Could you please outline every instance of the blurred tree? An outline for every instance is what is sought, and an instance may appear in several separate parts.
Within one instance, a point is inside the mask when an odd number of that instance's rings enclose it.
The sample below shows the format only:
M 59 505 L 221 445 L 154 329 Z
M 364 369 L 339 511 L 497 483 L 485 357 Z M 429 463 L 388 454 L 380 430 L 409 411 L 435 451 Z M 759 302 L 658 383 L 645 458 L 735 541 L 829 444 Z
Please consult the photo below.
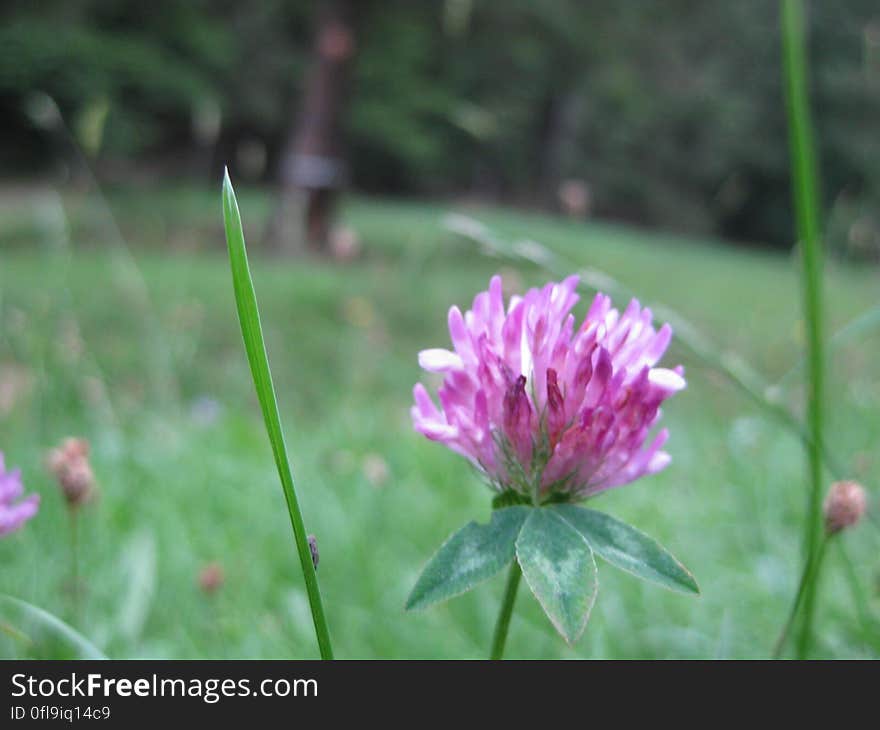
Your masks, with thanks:
M 58 158 L 59 146 L 24 113 L 37 90 L 49 94 L 105 174 L 182 173 L 214 176 L 228 162 L 237 176 L 272 182 L 296 170 L 295 149 L 338 160 L 343 136 L 354 188 L 370 192 L 421 195 L 465 195 L 545 208 L 569 205 L 559 198 L 576 190 L 593 215 L 677 230 L 790 247 L 787 149 L 779 77 L 777 5 L 759 0 L 669 0 L 659 3 L 455 0 L 440 3 L 387 0 L 358 23 L 357 64 L 344 73 L 321 76 L 321 64 L 310 64 L 319 4 L 298 0 L 268 0 L 247 6 L 228 0 L 160 0 L 141 6 L 104 0 L 7 0 L 0 9 L 0 107 L 4 125 L 0 161 L 4 170 L 33 170 Z M 813 100 L 833 245 L 846 255 L 880 257 L 880 191 L 880 15 L 875 0 L 810 0 Z M 314 92 L 309 89 L 342 88 L 350 72 L 352 94 Z M 313 235 L 320 241 L 325 217 L 317 214 Z M 320 212 L 322 194 L 315 193 L 313 211 Z M 346 115 L 332 114 L 346 99 Z
M 0 105 L 4 110 L 4 144 L 0 151 L 0 170 L 41 170 L 56 157 L 51 132 L 34 127 L 28 113 L 30 99 L 39 92 L 52 98 L 72 131 L 79 132 L 81 116 L 90 114 L 97 101 L 108 105 L 98 163 L 125 173 L 158 168 L 157 173 L 187 174 L 201 119 L 206 109 L 219 108 L 218 160 L 213 162 L 212 175 L 228 160 L 234 164 L 241 141 L 256 138 L 271 141 L 287 120 L 294 91 L 279 93 L 301 75 L 307 40 L 302 31 L 311 12 L 308 4 L 269 0 L 247 8 L 230 0 L 157 0 L 149 5 L 123 4 L 110 0 L 47 0 L 38 5 L 26 0 L 9 0 L 0 7 Z
M 270 242 L 276 250 L 289 252 L 302 251 L 302 239 L 312 251 L 325 253 L 335 197 L 348 179 L 347 164 L 343 149 L 342 131 L 343 119 L 349 93 L 349 79 L 355 51 L 355 9 L 352 0 L 322 0 L 319 7 L 311 68 L 307 77 L 299 119 L 290 135 L 281 157 L 280 193 L 269 232 Z

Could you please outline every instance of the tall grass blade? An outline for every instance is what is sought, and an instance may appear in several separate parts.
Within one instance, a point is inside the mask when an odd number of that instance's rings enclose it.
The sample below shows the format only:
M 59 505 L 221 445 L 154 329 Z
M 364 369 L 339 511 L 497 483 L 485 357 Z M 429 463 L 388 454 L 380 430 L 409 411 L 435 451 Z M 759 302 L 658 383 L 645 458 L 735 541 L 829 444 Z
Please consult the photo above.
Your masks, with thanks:
M 11 596 L 0 594 L 0 632 L 10 637 L 19 648 L 15 653 L 3 658 L 22 656 L 30 658 L 49 659 L 107 659 L 102 651 L 77 631 L 57 617 L 39 607 Z
M 803 308 L 806 325 L 807 423 L 810 439 L 807 451 L 809 474 L 807 515 L 804 526 L 804 559 L 806 566 L 816 561 L 822 535 L 821 508 L 823 473 L 822 445 L 824 381 L 822 286 L 823 259 L 819 217 L 818 179 L 812 126 L 808 103 L 806 37 L 803 0 L 782 0 L 781 19 L 784 85 L 788 121 L 793 197 L 802 265 Z M 802 658 L 809 652 L 818 573 L 812 571 L 803 596 L 803 616 L 797 640 L 797 655 Z
M 255 292 L 249 268 L 240 215 L 234 191 L 227 171 L 224 176 L 223 189 L 223 213 L 237 309 L 248 360 L 285 497 L 307 591 L 317 639 L 322 659 L 333 659 L 331 643 L 318 583 L 305 528 L 294 485 L 266 351 Z
M 826 356 L 830 356 L 838 348 L 853 340 L 867 336 L 874 330 L 880 329 L 880 305 L 869 308 L 854 318 L 831 335 L 825 344 Z M 777 387 L 782 387 L 788 384 L 806 367 L 808 357 L 804 356 L 796 362 L 777 382 Z

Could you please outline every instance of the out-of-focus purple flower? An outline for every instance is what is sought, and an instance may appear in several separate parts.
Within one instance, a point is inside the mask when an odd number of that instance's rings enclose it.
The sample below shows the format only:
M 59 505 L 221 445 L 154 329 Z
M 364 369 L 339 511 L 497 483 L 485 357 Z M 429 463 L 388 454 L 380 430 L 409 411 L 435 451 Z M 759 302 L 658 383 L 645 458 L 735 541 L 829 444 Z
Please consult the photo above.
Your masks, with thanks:
M 190 408 L 190 417 L 200 426 L 206 427 L 212 425 L 221 417 L 223 410 L 223 406 L 218 400 L 209 396 L 200 396 L 193 401 Z
M 651 311 L 633 300 L 622 314 L 612 307 L 610 298 L 599 293 L 578 329 L 571 311 L 578 299 L 576 275 L 511 298 L 505 311 L 500 276 L 494 276 L 487 291 L 476 295 L 471 310 L 463 314 L 454 306 L 447 317 L 454 350 L 428 349 L 418 354 L 421 368 L 445 376 L 438 393 L 441 409 L 437 408 L 422 383 L 415 386 L 412 413 L 415 430 L 467 457 L 498 491 L 514 490 L 535 503 L 552 499 L 579 500 L 666 468 L 671 458 L 662 449 L 669 435 L 665 428 L 649 439 L 649 434 L 660 417 L 660 403 L 686 386 L 681 365 L 673 369 L 655 367 L 670 342 L 672 331 L 668 324 L 654 330 Z
M 20 469 L 14 469 L 6 472 L 4 456 L 0 451 L 0 537 L 19 529 L 28 520 L 36 515 L 39 505 L 39 495 L 33 494 L 21 499 L 23 488 Z

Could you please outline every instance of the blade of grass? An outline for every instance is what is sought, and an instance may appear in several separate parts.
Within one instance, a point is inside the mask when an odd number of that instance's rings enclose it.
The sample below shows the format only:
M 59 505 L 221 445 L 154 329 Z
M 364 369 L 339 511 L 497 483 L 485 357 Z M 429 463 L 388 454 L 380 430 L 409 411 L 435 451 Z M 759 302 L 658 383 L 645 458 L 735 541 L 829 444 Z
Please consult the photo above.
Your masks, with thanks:
M 808 561 L 804 566 L 795 596 L 785 623 L 774 647 L 772 658 L 777 659 L 781 658 L 787 641 L 797 618 L 807 588 L 821 569 L 829 537 L 825 535 L 819 544 L 814 561 Z
M 872 615 L 870 598 L 863 589 L 852 560 L 845 549 L 844 542 L 838 539 L 835 543 L 844 574 L 848 579 L 853 603 L 855 604 L 861 635 L 868 643 L 873 643 L 875 651 L 880 651 L 880 623 Z
M 836 331 L 828 340 L 826 344 L 826 354 L 830 355 L 834 350 L 850 341 L 868 334 L 873 330 L 880 328 L 880 306 L 874 306 L 860 314 Z M 792 381 L 805 367 L 807 358 L 803 357 L 794 364 L 777 382 L 777 387 L 783 387 Z
M 62 651 L 64 658 L 95 659 L 106 659 L 105 655 L 89 640 L 59 618 L 39 607 L 8 595 L 0 594 L 0 630 L 23 643 L 29 650 Z
M 331 643 L 315 569 L 301 512 L 296 495 L 261 326 L 256 296 L 250 272 L 238 205 L 227 170 L 223 182 L 223 215 L 237 309 L 248 360 L 285 497 L 310 604 L 317 639 L 322 659 L 333 659 Z
M 822 299 L 822 274 L 823 260 L 819 218 L 818 179 L 807 87 L 807 63 L 804 9 L 802 0 L 781 0 L 781 26 L 785 98 L 788 121 L 793 197 L 802 265 L 803 304 L 807 338 L 807 426 L 811 440 L 807 450 L 809 477 L 807 514 L 804 526 L 804 561 L 807 566 L 816 561 L 822 535 L 821 506 L 823 472 L 822 449 L 824 369 Z M 803 617 L 797 641 L 797 657 L 804 658 L 809 650 L 819 570 L 808 572 L 810 576 L 803 595 Z

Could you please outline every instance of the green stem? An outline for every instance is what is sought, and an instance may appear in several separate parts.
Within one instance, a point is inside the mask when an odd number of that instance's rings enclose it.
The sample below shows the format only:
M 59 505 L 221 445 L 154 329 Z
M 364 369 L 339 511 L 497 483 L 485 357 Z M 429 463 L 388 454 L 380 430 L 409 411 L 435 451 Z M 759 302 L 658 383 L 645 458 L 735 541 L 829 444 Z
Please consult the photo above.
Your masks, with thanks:
M 71 584 L 70 588 L 73 611 L 73 621 L 75 625 L 78 622 L 80 617 L 80 579 L 79 556 L 79 537 L 78 516 L 77 507 L 73 506 L 68 509 L 70 520 L 71 560 Z
M 778 659 L 781 655 L 798 614 L 808 585 L 815 584 L 825 553 L 828 538 L 827 537 L 820 543 L 815 561 L 808 561 L 805 565 L 799 583 L 796 595 L 789 612 L 786 622 L 774 647 L 773 658 Z
M 848 580 L 850 589 L 854 603 L 855 603 L 863 636 L 870 636 L 871 628 L 873 621 L 869 606 L 869 602 L 862 588 L 854 566 L 845 548 L 845 542 L 837 540 L 837 551 L 844 568 L 844 572 Z
M 518 562 L 514 559 L 509 572 L 504 595 L 497 621 L 491 648 L 490 659 L 495 660 L 502 660 L 518 588 L 522 573 Z
M 333 652 L 319 586 L 302 516 L 296 497 L 290 468 L 285 450 L 281 459 L 276 453 L 276 462 L 281 478 L 291 524 L 304 577 L 321 658 L 325 660 L 333 660 Z
M 788 119 L 794 202 L 803 270 L 803 290 L 807 343 L 807 381 L 808 385 L 807 426 L 810 438 L 808 449 L 809 484 L 807 514 L 803 537 L 805 566 L 815 563 L 821 537 L 822 455 L 824 364 L 822 328 L 822 248 L 820 236 L 817 173 L 807 88 L 806 30 L 802 0 L 782 0 L 782 37 L 785 93 Z M 817 571 L 804 570 L 808 578 L 803 594 L 804 615 L 798 639 L 798 656 L 805 656 L 810 642 L 815 602 Z

